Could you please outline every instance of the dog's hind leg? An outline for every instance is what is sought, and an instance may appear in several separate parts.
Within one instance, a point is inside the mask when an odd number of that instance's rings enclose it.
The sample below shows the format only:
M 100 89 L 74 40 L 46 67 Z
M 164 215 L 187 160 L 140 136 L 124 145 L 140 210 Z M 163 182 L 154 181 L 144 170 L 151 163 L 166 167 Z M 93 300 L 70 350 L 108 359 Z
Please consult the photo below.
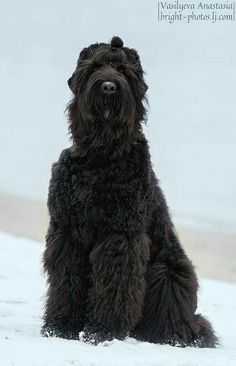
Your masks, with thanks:
M 172 345 L 181 346 L 208 347 L 214 347 L 217 339 L 209 322 L 200 315 L 195 315 L 197 300 L 196 294 L 197 292 L 197 280 L 191 263 L 185 255 L 178 258 L 164 256 L 160 255 L 149 267 L 146 275 L 147 287 L 142 319 L 133 333 L 135 337 L 141 340 L 156 343 L 167 343 Z
M 168 343 L 172 345 L 204 347 L 214 347 L 217 343 L 217 339 L 209 322 L 200 315 L 196 315 L 198 282 L 193 266 L 182 248 L 169 215 L 168 208 L 161 190 L 156 183 L 153 206 L 151 225 L 149 232 L 151 243 L 150 249 L 151 253 L 146 274 L 146 292 L 142 318 L 132 334 L 139 339 L 155 343 Z

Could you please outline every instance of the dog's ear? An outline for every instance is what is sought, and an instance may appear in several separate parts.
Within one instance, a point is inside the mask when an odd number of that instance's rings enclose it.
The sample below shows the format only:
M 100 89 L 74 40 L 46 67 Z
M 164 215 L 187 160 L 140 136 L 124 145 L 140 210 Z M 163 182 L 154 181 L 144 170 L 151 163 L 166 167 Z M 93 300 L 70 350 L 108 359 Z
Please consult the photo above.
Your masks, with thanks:
M 75 74 L 74 72 L 70 78 L 69 78 L 67 82 L 69 87 L 74 94 L 75 94 L 76 90 L 75 85 Z

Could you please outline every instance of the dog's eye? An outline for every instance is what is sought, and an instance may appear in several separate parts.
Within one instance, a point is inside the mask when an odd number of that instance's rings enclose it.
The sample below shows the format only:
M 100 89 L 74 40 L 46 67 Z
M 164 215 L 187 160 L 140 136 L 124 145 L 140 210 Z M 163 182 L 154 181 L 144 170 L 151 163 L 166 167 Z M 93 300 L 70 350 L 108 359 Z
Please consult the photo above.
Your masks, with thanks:
M 124 73 L 124 69 L 122 67 L 118 67 L 117 69 L 120 73 Z
M 95 71 L 99 69 L 101 65 L 97 63 L 93 65 L 93 71 Z

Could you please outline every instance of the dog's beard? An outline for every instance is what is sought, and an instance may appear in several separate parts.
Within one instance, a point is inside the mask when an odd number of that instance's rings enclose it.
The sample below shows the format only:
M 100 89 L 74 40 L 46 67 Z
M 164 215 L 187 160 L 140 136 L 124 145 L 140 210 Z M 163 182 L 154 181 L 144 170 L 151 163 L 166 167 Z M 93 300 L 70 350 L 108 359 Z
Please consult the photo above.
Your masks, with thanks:
M 104 120 L 105 121 L 109 121 L 109 119 L 118 114 L 119 110 L 119 106 L 115 104 L 112 96 L 103 98 L 101 112 L 101 119 L 103 116 Z
M 116 93 L 109 95 L 104 94 L 100 91 L 100 87 L 101 83 L 97 82 L 91 88 L 88 86 L 84 93 L 81 97 L 80 102 L 80 109 L 83 119 L 90 121 L 94 124 L 102 124 L 109 121 L 112 122 L 120 123 L 130 120 L 132 117 L 131 109 L 127 114 L 128 105 L 131 106 L 132 96 L 131 91 L 126 89 L 122 90 L 122 88 L 118 85 Z
M 96 82 L 92 87 L 88 86 L 84 92 L 78 99 L 78 107 L 82 120 L 90 124 L 90 128 L 98 128 L 100 134 L 102 126 L 104 130 L 108 128 L 112 134 L 110 138 L 115 137 L 114 132 L 112 133 L 111 126 L 115 130 L 124 128 L 125 124 L 129 129 L 134 123 L 136 105 L 131 91 L 129 87 L 123 87 L 117 83 L 117 92 L 108 96 L 100 91 L 101 82 Z
M 131 143 L 136 142 L 138 133 L 141 128 L 140 123 L 136 116 L 137 106 L 132 92 L 127 83 L 121 84 L 117 83 L 117 92 L 111 95 L 104 95 L 100 90 L 101 81 L 87 86 L 79 96 L 74 98 L 69 107 L 69 119 L 72 136 L 76 150 L 82 155 L 97 148 L 102 149 L 105 151 L 116 149 L 122 151 L 128 147 Z
M 111 116 L 110 110 L 108 107 L 106 110 L 105 108 L 104 117 L 105 121 L 107 119 L 109 119 L 110 114 Z
M 92 119 L 93 121 L 102 122 L 110 122 L 108 121 L 115 118 L 118 117 L 118 116 L 121 109 L 121 105 L 120 96 L 112 96 L 114 95 L 107 96 L 97 95 L 93 98 L 91 98 L 91 102 L 90 103 Z

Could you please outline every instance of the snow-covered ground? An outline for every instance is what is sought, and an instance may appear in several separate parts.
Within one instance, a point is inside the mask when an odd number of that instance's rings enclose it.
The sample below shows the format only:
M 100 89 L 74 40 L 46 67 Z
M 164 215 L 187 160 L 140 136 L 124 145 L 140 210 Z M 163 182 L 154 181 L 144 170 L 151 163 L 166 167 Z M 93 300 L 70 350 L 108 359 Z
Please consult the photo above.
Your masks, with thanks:
M 115 340 L 109 343 L 101 344 L 96 347 L 76 341 L 70 341 L 53 338 L 48 339 L 40 337 L 40 332 L 43 298 L 45 291 L 45 279 L 42 273 L 41 259 L 43 248 L 42 244 L 23 238 L 15 237 L 5 233 L 0 233 L 0 340 L 0 365 L 5 366 L 45 366 L 49 365 L 64 366 L 68 365 L 83 366 L 116 366 L 120 365 L 131 366 L 211 366 L 230 366 L 236 364 L 236 285 L 204 279 L 201 280 L 201 288 L 199 296 L 199 311 L 209 316 L 221 341 L 221 346 L 215 349 L 206 349 L 178 348 L 138 342 L 131 338 L 123 342 Z

